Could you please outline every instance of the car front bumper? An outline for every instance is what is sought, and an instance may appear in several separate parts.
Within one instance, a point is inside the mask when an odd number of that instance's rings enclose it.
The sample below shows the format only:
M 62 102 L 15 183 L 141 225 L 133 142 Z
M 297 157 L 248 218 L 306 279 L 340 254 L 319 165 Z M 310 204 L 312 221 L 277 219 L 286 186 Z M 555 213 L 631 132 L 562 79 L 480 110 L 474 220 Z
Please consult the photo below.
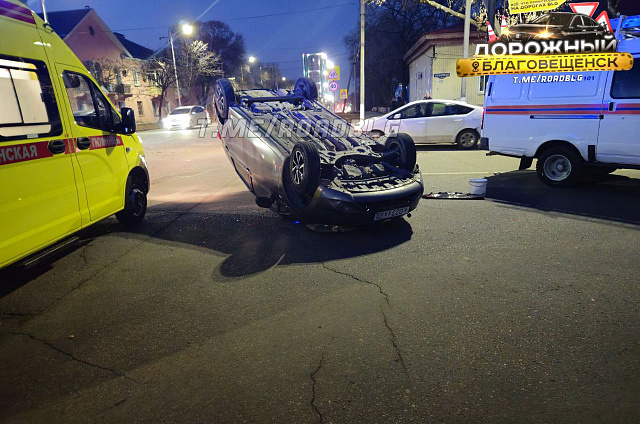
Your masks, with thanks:
M 420 179 L 397 188 L 354 194 L 324 186 L 319 187 L 309 205 L 302 209 L 292 209 L 291 217 L 307 224 L 316 224 L 342 226 L 360 226 L 380 222 L 405 215 L 416 208 L 424 191 L 422 180 Z M 387 212 L 388 218 L 375 219 L 378 212 Z

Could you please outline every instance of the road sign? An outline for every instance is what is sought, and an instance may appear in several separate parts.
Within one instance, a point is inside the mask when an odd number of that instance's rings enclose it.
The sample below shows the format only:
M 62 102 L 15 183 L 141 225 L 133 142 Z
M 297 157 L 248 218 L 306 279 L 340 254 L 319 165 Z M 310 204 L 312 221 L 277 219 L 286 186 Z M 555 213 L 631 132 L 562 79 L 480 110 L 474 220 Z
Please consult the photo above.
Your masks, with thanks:
M 329 84 L 329 90 L 333 92 L 337 91 L 339 86 L 337 81 L 331 81 Z
M 340 99 L 344 99 L 343 100 L 348 98 L 348 90 L 346 89 L 341 89 L 340 92 Z
M 340 66 L 335 66 L 334 68 L 330 69 L 328 73 L 327 80 L 340 80 Z
M 599 2 L 585 2 L 583 3 L 569 3 L 570 7 L 574 13 L 579 13 L 584 14 L 588 16 L 593 17 L 593 15 L 599 5 Z
M 596 21 L 600 24 L 606 24 L 607 27 L 610 33 L 613 33 L 612 25 L 611 24 L 606 11 L 602 11 L 600 15 L 596 18 Z

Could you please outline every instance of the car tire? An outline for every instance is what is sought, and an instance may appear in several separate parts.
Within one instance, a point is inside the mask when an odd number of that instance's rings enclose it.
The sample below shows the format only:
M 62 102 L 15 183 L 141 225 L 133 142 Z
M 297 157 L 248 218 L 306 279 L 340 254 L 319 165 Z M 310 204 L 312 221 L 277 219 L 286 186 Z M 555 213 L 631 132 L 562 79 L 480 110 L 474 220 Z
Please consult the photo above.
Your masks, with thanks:
M 460 149 L 465 150 L 470 150 L 476 148 L 479 140 L 479 136 L 477 132 L 470 129 L 466 129 L 459 132 L 456 138 L 456 143 Z
M 232 85 L 229 80 L 222 78 L 216 81 L 214 96 L 214 100 L 215 102 L 217 115 L 221 123 L 225 122 L 229 115 L 229 108 L 235 101 L 235 93 Z
M 399 154 L 392 162 L 396 167 L 411 171 L 416 167 L 417 155 L 415 144 L 412 138 L 408 134 L 400 133 L 386 139 L 384 144 L 387 151 L 387 153 L 397 150 Z
M 548 186 L 557 187 L 568 187 L 576 185 L 582 179 L 584 158 L 573 148 L 566 146 L 556 146 L 543 151 L 538 158 L 536 166 L 536 171 L 540 180 Z
M 147 193 L 144 182 L 137 178 L 130 179 L 127 184 L 124 209 L 116 213 L 115 215 L 119 222 L 126 226 L 134 226 L 140 224 L 144 218 L 147 208 Z
M 318 92 L 316 84 L 311 79 L 304 77 L 300 77 L 296 82 L 294 86 L 294 93 L 298 95 L 302 95 L 305 99 L 313 101 L 318 99 Z
M 289 160 L 289 176 L 295 190 L 298 194 L 311 196 L 315 193 L 320 181 L 321 172 L 320 157 L 316 146 L 310 142 L 299 142 L 293 147 Z

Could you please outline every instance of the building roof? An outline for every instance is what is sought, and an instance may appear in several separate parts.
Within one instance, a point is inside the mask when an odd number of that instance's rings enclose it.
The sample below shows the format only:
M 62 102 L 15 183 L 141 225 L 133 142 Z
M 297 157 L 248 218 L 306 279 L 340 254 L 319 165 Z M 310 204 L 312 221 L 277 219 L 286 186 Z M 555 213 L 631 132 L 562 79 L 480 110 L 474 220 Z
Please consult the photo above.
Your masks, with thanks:
M 83 9 L 79 9 L 47 12 L 47 15 L 49 23 L 55 32 L 63 39 L 75 28 L 78 24 L 91 10 L 90 8 L 85 8 Z M 40 18 L 44 19 L 42 13 L 37 13 Z
M 427 50 L 430 46 L 435 45 L 441 42 L 462 41 L 464 36 L 464 23 L 460 23 L 448 27 L 426 33 L 407 51 L 403 58 L 408 63 L 410 63 Z M 471 27 L 470 34 L 470 41 L 473 42 L 486 41 L 487 35 L 482 31 L 480 31 L 473 27 Z
M 136 43 L 125 38 L 123 34 L 115 32 L 114 34 L 120 42 L 126 49 L 130 53 L 133 58 L 144 60 L 148 59 L 154 52 L 154 51 Z

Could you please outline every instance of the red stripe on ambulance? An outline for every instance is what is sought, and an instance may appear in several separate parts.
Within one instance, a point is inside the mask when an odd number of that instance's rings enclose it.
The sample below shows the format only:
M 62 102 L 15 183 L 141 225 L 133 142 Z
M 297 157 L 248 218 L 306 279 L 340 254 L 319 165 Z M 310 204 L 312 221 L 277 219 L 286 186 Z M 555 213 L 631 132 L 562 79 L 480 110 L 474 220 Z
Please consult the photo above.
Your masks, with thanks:
M 39 142 L 0 147 L 0 165 L 4 165 L 28 161 L 48 157 L 52 157 L 53 155 L 48 148 L 48 141 Z
M 106 136 L 93 136 L 89 137 L 91 143 L 90 150 L 102 149 L 106 148 L 115 147 L 123 144 L 120 136 L 116 135 L 108 135 Z

